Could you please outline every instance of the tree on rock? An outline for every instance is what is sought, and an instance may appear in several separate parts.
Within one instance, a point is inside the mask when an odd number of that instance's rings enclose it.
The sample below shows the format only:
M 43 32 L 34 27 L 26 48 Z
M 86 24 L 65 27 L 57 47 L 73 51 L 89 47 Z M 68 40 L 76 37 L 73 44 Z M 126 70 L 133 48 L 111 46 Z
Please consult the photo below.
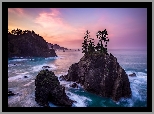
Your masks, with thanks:
M 107 35 L 108 35 L 106 29 L 103 31 L 98 31 L 96 37 L 97 35 L 97 37 L 99 40 L 96 46 L 94 44 L 94 40 L 92 37 L 91 39 L 88 31 L 87 29 L 86 34 L 84 38 L 84 43 L 83 41 L 82 45 L 83 43 L 82 48 L 83 46 L 82 51 L 83 49 L 82 53 L 89 54 L 91 54 L 96 51 L 103 53 L 106 53 L 107 55 L 107 42 L 109 42 L 109 39 L 106 38 L 108 38 Z M 103 40 L 105 42 L 105 46 L 103 46 Z

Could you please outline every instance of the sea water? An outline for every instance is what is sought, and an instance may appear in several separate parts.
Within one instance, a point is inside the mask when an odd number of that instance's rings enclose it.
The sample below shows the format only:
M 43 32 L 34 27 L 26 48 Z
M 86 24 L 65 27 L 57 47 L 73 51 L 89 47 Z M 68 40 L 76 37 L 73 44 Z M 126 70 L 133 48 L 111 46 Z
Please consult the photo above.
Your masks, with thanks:
M 59 76 L 67 74 L 69 68 L 73 63 L 77 63 L 81 58 L 84 54 L 80 51 L 73 51 L 69 50 L 64 52 L 62 51 L 56 51 L 58 57 L 38 58 L 27 58 L 19 57 L 21 58 L 16 57 L 8 59 L 8 89 L 16 93 L 16 94 L 17 95 L 8 97 L 8 106 L 11 107 L 40 107 L 35 101 L 35 80 L 36 76 L 43 66 L 48 66 L 52 67 L 48 70 L 52 70 L 55 74 L 55 75 L 59 77 Z M 119 102 L 113 102 L 112 99 L 108 98 L 101 97 L 91 93 L 84 91 L 84 90 L 80 84 L 79 83 L 79 88 L 71 88 L 69 85 L 74 82 L 68 81 L 60 81 L 61 85 L 65 86 L 66 93 L 69 98 L 78 102 L 73 103 L 72 107 L 146 107 L 147 105 L 147 51 L 145 50 L 109 50 L 109 52 L 113 54 L 117 59 L 119 63 L 125 70 L 127 74 L 136 73 L 137 77 L 130 77 L 128 76 L 129 79 L 132 92 L 132 97 L 130 98 L 121 98 Z M 57 106 L 53 104 L 50 101 L 50 107 L 57 107 Z M 24 76 L 26 76 L 29 78 L 24 78 Z

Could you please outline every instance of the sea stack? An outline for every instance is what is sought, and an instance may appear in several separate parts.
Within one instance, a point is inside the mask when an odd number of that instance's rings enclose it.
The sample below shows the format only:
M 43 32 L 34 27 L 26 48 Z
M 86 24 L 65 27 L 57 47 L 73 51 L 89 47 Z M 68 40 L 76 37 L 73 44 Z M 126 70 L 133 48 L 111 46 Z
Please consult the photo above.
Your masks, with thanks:
M 35 82 L 35 87 L 36 85 L 35 92 L 35 101 L 40 105 L 45 107 L 49 107 L 49 103 L 47 102 L 50 102 L 56 105 L 66 107 L 71 107 L 74 101 L 70 100 L 66 94 L 65 91 L 65 87 L 62 86 L 58 80 L 58 78 L 59 77 L 55 76 L 54 72 L 50 71 L 47 69 L 45 70 L 41 70 L 36 77 Z
M 103 97 L 107 97 L 111 98 L 115 101 L 117 101 L 121 98 L 123 97 L 128 98 L 126 97 L 131 97 L 131 92 L 130 83 L 127 75 L 125 71 L 119 64 L 117 61 L 117 58 L 115 57 L 111 54 L 95 52 L 96 53 L 94 53 L 90 55 L 86 55 L 86 54 L 81 58 L 79 62 L 71 65 L 68 71 L 68 74 L 64 76 L 67 81 L 73 81 L 81 84 L 84 88 L 87 91 Z

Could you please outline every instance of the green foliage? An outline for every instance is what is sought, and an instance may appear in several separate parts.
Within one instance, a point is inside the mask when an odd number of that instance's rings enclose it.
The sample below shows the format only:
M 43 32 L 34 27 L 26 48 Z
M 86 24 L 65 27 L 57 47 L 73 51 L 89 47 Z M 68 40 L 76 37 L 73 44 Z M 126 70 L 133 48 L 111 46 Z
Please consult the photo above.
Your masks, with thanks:
M 97 35 L 97 37 L 99 40 L 96 46 L 94 44 L 94 39 L 88 37 L 90 37 L 88 30 L 87 30 L 85 34 L 84 41 L 82 44 L 83 44 L 82 47 L 82 51 L 83 49 L 82 53 L 89 54 L 91 54 L 95 52 L 96 51 L 102 53 L 107 53 L 107 42 L 109 42 L 109 39 L 106 38 L 109 38 L 105 35 L 108 35 L 106 29 L 103 31 L 98 31 L 96 37 Z M 105 43 L 105 48 L 103 45 L 103 40 Z

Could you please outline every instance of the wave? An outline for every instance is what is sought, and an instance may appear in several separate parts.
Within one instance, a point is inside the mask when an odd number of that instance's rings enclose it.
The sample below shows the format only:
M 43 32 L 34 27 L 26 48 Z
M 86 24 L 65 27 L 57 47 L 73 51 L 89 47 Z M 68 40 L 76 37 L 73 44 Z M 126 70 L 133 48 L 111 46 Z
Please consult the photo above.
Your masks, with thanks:
M 28 74 L 27 76 L 27 73 L 22 73 L 18 73 L 20 74 L 12 77 L 10 77 L 8 78 L 8 82 L 10 82 L 22 80 L 27 78 L 24 78 L 25 74 L 26 74 L 26 76 L 30 77 L 29 76 Z
M 77 101 L 75 102 L 74 102 L 72 107 L 87 107 L 88 104 L 87 101 L 92 101 L 92 100 L 84 96 L 80 96 L 69 91 L 66 91 L 67 96 L 72 100 Z
M 65 57 L 60 56 L 58 57 L 49 57 L 45 58 L 45 60 L 56 59 L 61 59 Z
M 33 59 L 15 59 L 11 60 L 8 61 L 12 61 L 18 61 L 16 62 L 23 61 L 33 60 L 35 59 Z
M 125 105 L 123 106 L 130 107 L 134 106 L 138 104 L 138 102 L 143 102 L 147 101 L 147 73 L 142 72 L 126 71 L 126 72 L 128 75 L 134 73 L 136 74 L 136 77 L 132 77 L 128 76 L 130 83 L 131 90 L 132 92 L 132 97 L 130 98 L 126 98 L 128 99 L 123 98 L 120 100 L 120 104 L 121 103 Z
M 35 80 L 31 80 L 31 81 L 24 85 L 24 86 L 28 86 L 32 83 L 36 81 Z

